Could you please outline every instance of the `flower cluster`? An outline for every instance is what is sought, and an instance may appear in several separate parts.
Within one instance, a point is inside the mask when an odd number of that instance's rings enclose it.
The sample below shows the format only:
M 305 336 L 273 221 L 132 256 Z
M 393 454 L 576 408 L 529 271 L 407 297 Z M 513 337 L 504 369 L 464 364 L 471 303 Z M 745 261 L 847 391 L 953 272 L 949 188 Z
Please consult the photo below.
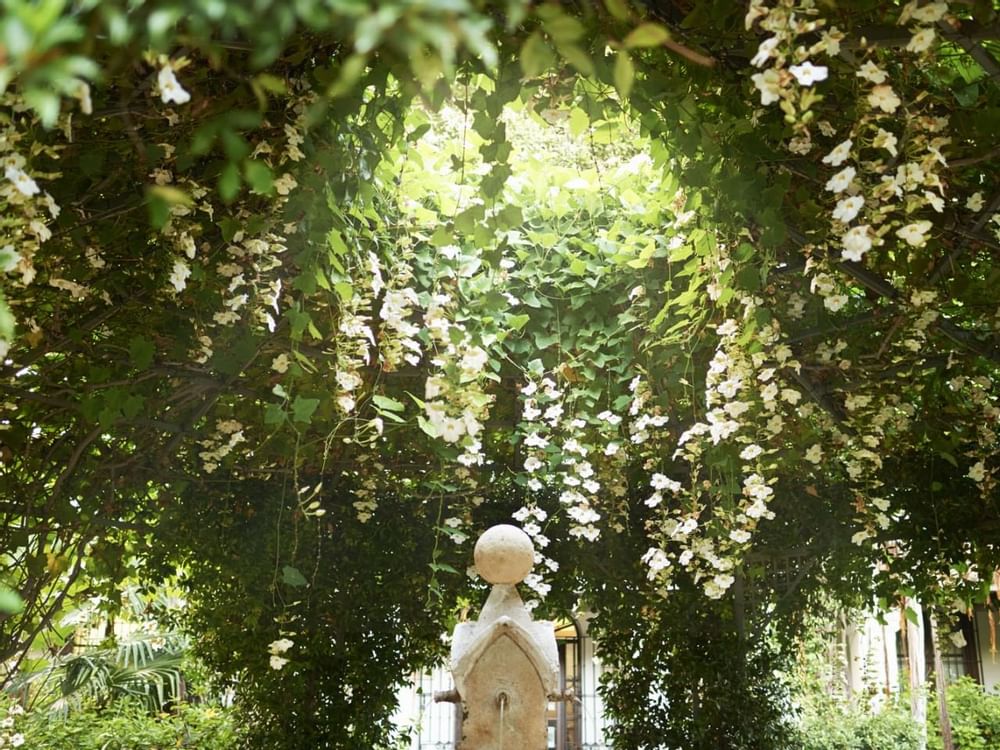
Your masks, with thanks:
M 269 659 L 269 665 L 271 669 L 278 671 L 282 669 L 289 663 L 289 659 L 283 655 L 287 653 L 294 645 L 293 641 L 286 637 L 284 637 L 270 643 L 268 647 Z
M 236 446 L 245 441 L 244 427 L 239 421 L 232 419 L 217 420 L 214 434 L 197 442 L 205 449 L 198 453 L 206 472 L 212 472 L 216 470 L 224 458 L 229 455 Z
M 434 348 L 430 361 L 434 371 L 426 378 L 424 394 L 425 431 L 460 449 L 456 460 L 465 467 L 483 465 L 484 458 L 481 434 L 484 428 L 494 396 L 486 392 L 484 385 L 491 373 L 488 367 L 490 356 L 485 347 L 489 342 L 476 342 L 464 324 L 453 319 L 454 298 L 446 294 L 436 293 L 431 295 L 424 317 L 425 328 Z
M 18 730 L 19 719 L 23 716 L 25 712 L 23 707 L 19 703 L 11 702 L 8 707 L 3 718 L 0 718 L 0 748 L 16 748 L 24 746 L 26 741 L 24 734 Z
M 42 245 L 53 237 L 50 225 L 60 214 L 61 210 L 51 195 L 43 190 L 34 163 L 40 157 L 59 158 L 55 148 L 37 143 L 25 150 L 25 131 L 39 124 L 28 114 L 22 100 L 11 92 L 0 95 L 0 107 L 12 114 L 0 124 L 0 203 L 5 206 L 4 220 L 0 225 L 0 283 L 27 286 L 33 283 L 38 272 L 34 261 Z M 52 268 L 49 275 L 51 287 L 63 288 L 77 298 L 85 296 L 87 289 L 79 283 L 60 278 L 59 269 Z M 0 339 L 0 359 L 6 356 L 10 342 Z M 59 177 L 58 173 L 48 173 L 45 178 Z

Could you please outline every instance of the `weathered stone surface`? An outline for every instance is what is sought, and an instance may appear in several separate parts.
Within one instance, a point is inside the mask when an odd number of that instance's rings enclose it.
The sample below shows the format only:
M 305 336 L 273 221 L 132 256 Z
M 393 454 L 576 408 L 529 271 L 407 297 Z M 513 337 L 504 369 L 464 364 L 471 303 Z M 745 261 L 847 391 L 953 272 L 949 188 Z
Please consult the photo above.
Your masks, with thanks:
M 478 620 L 457 625 L 452 642 L 451 666 L 464 714 L 459 750 L 544 750 L 547 746 L 546 713 L 549 698 L 558 691 L 559 667 L 557 650 L 552 623 L 532 621 L 515 587 L 531 569 L 535 553 L 529 537 L 515 526 L 492 527 L 480 538 L 475 551 L 476 566 L 482 576 L 495 584 Z
M 478 539 L 474 552 L 475 565 L 479 575 L 491 584 L 519 584 L 527 576 L 534 564 L 534 551 L 532 541 L 525 532 L 513 525 L 498 525 L 490 528 Z

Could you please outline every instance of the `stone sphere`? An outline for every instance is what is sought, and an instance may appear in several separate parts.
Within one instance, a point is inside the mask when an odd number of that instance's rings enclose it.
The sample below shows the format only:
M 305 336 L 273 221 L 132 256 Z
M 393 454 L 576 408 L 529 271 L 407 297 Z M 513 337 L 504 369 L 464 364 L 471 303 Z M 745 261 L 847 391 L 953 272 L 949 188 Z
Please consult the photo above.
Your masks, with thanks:
M 491 584 L 516 584 L 522 582 L 534 565 L 534 550 L 532 541 L 525 532 L 515 526 L 503 524 L 492 527 L 482 534 L 476 544 L 474 552 L 475 565 L 479 575 Z

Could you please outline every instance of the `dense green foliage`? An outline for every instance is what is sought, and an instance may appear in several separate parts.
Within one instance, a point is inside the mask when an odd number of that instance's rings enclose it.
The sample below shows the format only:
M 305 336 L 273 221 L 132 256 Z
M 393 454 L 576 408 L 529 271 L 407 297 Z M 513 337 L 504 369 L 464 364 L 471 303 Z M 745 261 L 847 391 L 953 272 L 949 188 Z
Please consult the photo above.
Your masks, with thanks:
M 0 150 L 6 174 L 0 189 L 0 370 L 6 415 L 0 421 L 0 584 L 18 590 L 24 611 L 0 615 L 0 657 L 15 671 L 71 601 L 92 597 L 113 613 L 122 580 L 182 578 L 198 652 L 239 687 L 245 747 L 383 746 L 394 741 L 388 718 L 399 682 L 441 654 L 440 636 L 482 592 L 464 573 L 475 533 L 512 516 L 529 529 L 542 556 L 529 587 L 551 613 L 589 605 L 607 646 L 608 694 L 620 746 L 779 747 L 787 735 L 781 668 L 803 614 L 815 601 L 857 603 L 915 593 L 931 604 L 983 598 L 998 562 L 997 248 L 997 4 L 751 2 L 593 3 L 362 2 L 5 1 L 0 24 Z M 686 711 L 663 711 L 649 686 Z
M 92 709 L 73 713 L 65 718 L 55 718 L 44 713 L 31 713 L 22 728 L 32 750 L 161 750 L 172 748 L 189 748 L 193 750 L 230 750 L 235 747 L 236 730 L 231 711 L 217 706 L 178 704 L 170 713 L 149 714 L 143 706 L 126 704 L 100 711 Z
M 995 693 L 985 693 L 983 687 L 970 678 L 964 677 L 947 686 L 946 698 L 955 748 L 962 750 L 986 750 L 1000 745 L 1000 697 Z M 932 750 L 939 750 L 943 747 L 939 727 L 939 714 L 936 704 L 930 703 L 928 710 L 929 725 L 928 732 L 928 747 Z
M 916 750 L 920 747 L 918 728 L 909 714 L 908 706 L 890 706 L 877 713 L 861 711 L 847 711 L 829 702 L 822 709 L 809 712 L 803 717 L 799 735 L 794 746 L 803 750 Z

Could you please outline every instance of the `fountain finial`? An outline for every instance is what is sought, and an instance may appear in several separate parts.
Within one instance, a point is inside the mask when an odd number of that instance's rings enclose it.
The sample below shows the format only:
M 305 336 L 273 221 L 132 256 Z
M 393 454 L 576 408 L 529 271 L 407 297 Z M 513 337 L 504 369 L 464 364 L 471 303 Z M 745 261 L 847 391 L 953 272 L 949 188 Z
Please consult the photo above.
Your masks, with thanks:
M 529 573 L 534 564 L 534 548 L 530 537 L 522 530 L 512 525 L 503 524 L 492 527 L 481 535 L 474 548 L 474 562 L 479 575 L 491 584 L 513 585 L 522 582 Z

